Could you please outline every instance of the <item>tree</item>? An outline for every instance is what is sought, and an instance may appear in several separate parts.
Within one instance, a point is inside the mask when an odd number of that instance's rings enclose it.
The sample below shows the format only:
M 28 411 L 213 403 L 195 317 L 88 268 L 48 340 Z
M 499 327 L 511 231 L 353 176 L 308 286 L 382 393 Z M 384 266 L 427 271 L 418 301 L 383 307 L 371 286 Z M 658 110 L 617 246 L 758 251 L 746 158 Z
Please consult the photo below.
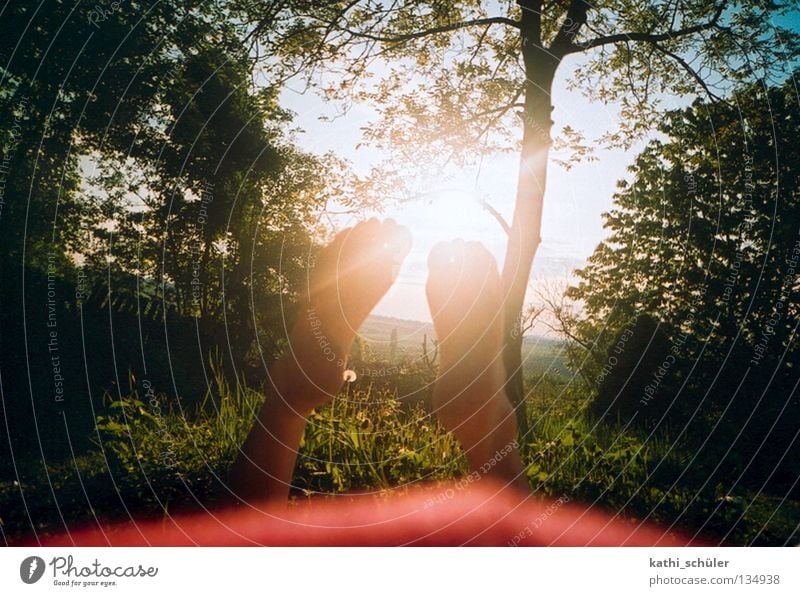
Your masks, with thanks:
M 566 292 L 568 297 L 583 304 L 585 339 L 602 327 L 612 336 L 627 320 L 644 312 L 667 324 L 672 335 L 680 333 L 707 340 L 704 356 L 721 364 L 729 354 L 730 343 L 740 344 L 751 357 L 762 335 L 759 331 L 768 328 L 777 345 L 789 346 L 798 305 L 793 300 L 798 287 L 794 262 L 798 228 L 795 214 L 800 196 L 800 157 L 794 140 L 800 127 L 792 79 L 778 87 L 766 88 L 756 83 L 732 94 L 733 105 L 696 102 L 689 108 L 668 113 L 659 129 L 668 139 L 652 141 L 631 166 L 633 181 L 620 181 L 614 209 L 604 216 L 609 235 L 597 248 L 586 266 L 577 272 L 580 282 Z M 780 307 L 779 324 L 770 324 Z M 601 351 L 609 341 L 595 341 Z
M 783 457 L 796 439 L 800 401 L 797 396 L 798 326 L 800 322 L 800 195 L 799 102 L 793 76 L 781 86 L 747 85 L 730 94 L 731 104 L 696 101 L 691 107 L 667 113 L 659 129 L 665 138 L 650 142 L 631 167 L 632 181 L 620 182 L 613 210 L 603 216 L 609 234 L 578 273 L 579 282 L 565 294 L 582 305 L 582 317 L 571 329 L 591 357 L 575 359 L 587 379 L 598 380 L 599 390 L 594 410 L 603 415 L 616 401 L 626 420 L 638 412 L 637 420 L 685 429 L 694 422 L 704 429 L 686 436 L 715 439 L 708 444 L 731 451 L 720 456 L 738 463 L 735 472 L 766 476 L 769 470 L 789 488 L 796 481 L 798 470 Z M 638 337 L 632 321 L 653 321 Z
M 153 6 L 134 0 L 106 13 L 102 21 L 93 23 L 88 12 L 61 2 L 38 7 L 25 2 L 5 5 L 0 22 L 0 55 L 4 66 L 0 70 L 0 109 L 4 115 L 0 142 L 9 167 L 4 180 L 7 200 L 0 221 L 0 245 L 4 258 L 19 258 L 23 253 L 28 264 L 41 267 L 49 251 L 79 251 L 84 243 L 84 227 L 93 225 L 104 216 L 96 207 L 80 201 L 80 157 L 102 148 L 122 151 L 136 134 L 137 126 L 146 120 L 148 101 L 158 88 L 161 77 L 175 66 L 175 42 L 184 27 L 194 31 L 209 14 L 201 9 L 190 14 L 164 2 Z M 141 14 L 148 14 L 148 23 L 142 21 Z
M 654 123 L 662 97 L 699 93 L 718 100 L 727 93 L 731 82 L 756 77 L 771 80 L 798 54 L 798 35 L 771 23 L 790 8 L 770 0 L 656 0 L 635 3 L 628 0 L 526 0 L 486 3 L 408 0 L 389 4 L 367 0 L 311 2 L 237 2 L 233 5 L 260 67 L 282 79 L 301 75 L 331 98 L 348 102 L 372 100 L 381 114 L 381 122 L 366 133 L 369 140 L 394 149 L 395 155 L 409 162 L 434 164 L 470 162 L 488 151 L 518 149 L 521 157 L 513 219 L 507 227 L 508 241 L 502 275 L 505 288 L 505 360 L 510 398 L 517 407 L 523 400 L 520 323 L 530 272 L 539 241 L 548 159 L 552 143 L 551 94 L 558 70 L 570 67 L 569 85 L 581 89 L 591 99 L 621 104 L 622 127 L 601 139 L 608 144 L 626 144 Z M 579 132 L 566 125 L 560 139 L 581 154 L 591 152 Z M 523 435 L 528 424 L 518 407 Z M 581 61 L 567 60 L 580 54 Z
M 287 130 L 291 115 L 278 107 L 276 87 L 254 85 L 251 66 L 234 25 L 221 2 L 146 2 L 134 0 L 103 8 L 64 2 L 7 4 L 0 15 L 0 113 L 0 301 L 7 306 L 0 317 L 0 381 L 18 456 L 24 443 L 31 451 L 44 436 L 58 458 L 65 454 L 63 412 L 70 423 L 72 447 L 84 450 L 105 390 L 119 397 L 146 374 L 158 391 L 199 403 L 209 389 L 206 376 L 196 372 L 216 350 L 226 355 L 225 370 L 253 384 L 264 381 L 263 366 L 280 350 L 285 334 L 284 305 L 302 286 L 308 258 L 317 240 L 319 212 L 349 179 L 340 161 L 299 152 Z M 70 402 L 53 399 L 53 355 L 58 356 L 59 385 Z

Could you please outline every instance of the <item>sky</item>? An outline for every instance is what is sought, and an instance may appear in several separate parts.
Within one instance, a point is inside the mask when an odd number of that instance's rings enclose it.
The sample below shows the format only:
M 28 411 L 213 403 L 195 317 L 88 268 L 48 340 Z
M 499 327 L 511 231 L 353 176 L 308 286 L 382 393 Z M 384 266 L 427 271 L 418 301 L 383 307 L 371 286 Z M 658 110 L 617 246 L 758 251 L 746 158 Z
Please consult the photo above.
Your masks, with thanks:
M 519 160 L 518 154 L 510 153 L 484 160 L 476 181 L 476 170 L 464 171 L 457 181 L 432 187 L 428 200 L 402 205 L 387 204 L 380 216 L 393 218 L 410 229 L 413 237 L 413 247 L 400 272 L 397 282 L 373 312 L 378 315 L 428 322 L 430 317 L 424 294 L 428 253 L 436 242 L 457 238 L 482 241 L 495 256 L 501 268 L 505 246 L 505 234 L 489 213 L 481 208 L 476 198 L 481 195 L 510 222 L 513 209 Z M 581 267 L 605 235 L 601 214 L 610 210 L 617 181 L 631 176 L 626 169 L 647 142 L 646 138 L 628 150 L 596 150 L 597 161 L 580 163 L 567 170 L 551 161 L 548 172 L 540 245 L 534 262 L 529 290 L 539 284 L 568 279 L 574 269 Z M 312 92 L 300 93 L 289 86 L 283 90 L 282 104 L 296 113 L 295 124 L 304 131 L 296 139 L 303 149 L 318 154 L 331 151 L 351 161 L 355 170 L 363 173 L 386 156 L 362 142 L 361 130 L 376 118 L 369 106 L 357 104 L 345 115 L 337 117 L 337 107 L 326 103 Z M 577 54 L 560 65 L 553 88 L 553 135 L 567 124 L 581 132 L 588 141 L 619 127 L 618 105 L 590 102 L 578 91 L 568 91 L 566 83 L 577 62 L 585 58 Z M 800 10 L 781 19 L 781 25 L 794 29 L 800 28 Z M 674 108 L 689 104 L 691 97 L 670 97 L 663 104 Z M 341 226 L 352 225 L 355 220 L 339 220 Z
M 424 292 L 428 253 L 436 242 L 460 237 L 466 240 L 481 240 L 494 255 L 501 267 L 505 248 L 505 234 L 499 225 L 476 199 L 481 195 L 510 222 L 513 209 L 519 161 L 518 155 L 511 153 L 484 159 L 477 181 L 475 169 L 466 170 L 458 179 L 432 188 L 428 198 L 403 205 L 388 204 L 378 217 L 391 217 L 411 230 L 413 238 L 412 250 L 401 268 L 397 282 L 373 312 L 379 315 L 428 322 L 430 318 Z M 578 164 L 568 171 L 552 162 L 549 167 L 542 227 L 542 239 L 533 268 L 532 285 L 544 279 L 563 279 L 584 262 L 604 236 L 601 213 L 611 207 L 612 197 L 617 181 L 626 175 L 626 167 L 638 151 L 598 150 L 596 161 Z M 361 129 L 376 117 L 368 106 L 356 105 L 345 116 L 320 120 L 320 116 L 333 116 L 337 109 L 310 92 L 301 93 L 289 86 L 283 91 L 282 104 L 297 113 L 294 124 L 303 131 L 297 139 L 302 148 L 317 154 L 331 151 L 351 161 L 356 171 L 366 172 L 372 164 L 379 162 L 384 155 L 368 145 L 357 146 L 362 140 Z M 565 64 L 553 87 L 554 133 L 566 124 L 583 131 L 589 140 L 617 127 L 617 106 L 589 102 L 577 92 L 567 92 L 564 79 L 571 69 Z M 338 223 L 343 226 L 353 225 L 355 218 L 341 218 Z

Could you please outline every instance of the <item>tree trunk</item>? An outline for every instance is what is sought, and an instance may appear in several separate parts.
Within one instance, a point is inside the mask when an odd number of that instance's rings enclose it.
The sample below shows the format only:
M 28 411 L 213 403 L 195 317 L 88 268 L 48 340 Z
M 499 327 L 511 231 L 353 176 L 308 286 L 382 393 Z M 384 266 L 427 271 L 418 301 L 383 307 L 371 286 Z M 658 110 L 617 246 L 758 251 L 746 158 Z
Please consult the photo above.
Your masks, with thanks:
M 521 320 L 525 297 L 533 261 L 539 244 L 548 159 L 551 142 L 551 92 L 553 79 L 559 60 L 538 42 L 538 23 L 532 23 L 536 29 L 526 28 L 523 18 L 523 56 L 526 70 L 525 101 L 523 116 L 523 138 L 516 201 L 502 273 L 504 288 L 504 327 L 505 339 L 503 356 L 507 377 L 506 391 L 516 411 L 522 446 L 530 439 L 528 420 L 525 406 L 521 350 L 522 346 Z

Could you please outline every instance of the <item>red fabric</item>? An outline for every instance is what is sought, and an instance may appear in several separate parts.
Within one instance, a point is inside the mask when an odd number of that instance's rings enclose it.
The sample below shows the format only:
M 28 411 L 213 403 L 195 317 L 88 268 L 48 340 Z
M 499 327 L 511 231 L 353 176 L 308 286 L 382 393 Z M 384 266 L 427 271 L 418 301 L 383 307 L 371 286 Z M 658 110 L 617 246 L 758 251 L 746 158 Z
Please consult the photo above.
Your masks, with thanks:
M 414 489 L 402 495 L 379 499 L 373 496 L 350 496 L 311 501 L 289 506 L 272 506 L 261 509 L 244 506 L 205 513 L 166 517 L 157 521 L 131 522 L 88 527 L 43 540 L 40 544 L 50 546 L 235 546 L 258 545 L 291 546 L 386 546 L 394 545 L 447 546 L 467 545 L 486 546 L 677 546 L 705 544 L 654 525 L 620 519 L 599 510 L 523 496 L 485 482 L 465 489 L 452 485 Z

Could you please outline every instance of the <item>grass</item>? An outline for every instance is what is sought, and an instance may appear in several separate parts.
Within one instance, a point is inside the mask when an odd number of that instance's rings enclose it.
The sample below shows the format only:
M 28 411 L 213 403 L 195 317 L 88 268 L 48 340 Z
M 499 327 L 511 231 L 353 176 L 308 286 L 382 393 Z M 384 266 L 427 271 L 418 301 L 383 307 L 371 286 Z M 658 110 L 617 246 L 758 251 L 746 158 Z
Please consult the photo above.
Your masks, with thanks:
M 444 431 L 421 403 L 402 404 L 391 389 L 369 386 L 352 390 L 348 388 L 329 405 L 312 414 L 300 449 L 300 453 L 293 483 L 305 492 L 341 492 L 351 490 L 383 490 L 411 483 L 449 478 L 467 471 L 466 461 L 457 443 L 452 436 Z
M 165 397 L 132 393 L 126 399 L 111 403 L 107 413 L 97 419 L 97 449 L 44 471 L 29 472 L 19 482 L 0 483 L 0 519 L 6 541 L 31 533 L 31 527 L 41 536 L 96 519 L 104 521 L 129 517 L 163 516 L 165 512 L 212 506 L 226 496 L 224 477 L 264 398 L 258 391 L 230 384 L 217 372 L 215 391 L 191 413 L 166 404 Z M 800 514 L 800 503 L 750 491 L 726 494 L 719 483 L 709 483 L 703 468 L 689 469 L 690 449 L 666 431 L 651 436 L 645 431 L 590 421 L 583 413 L 585 399 L 559 374 L 541 374 L 532 381 L 528 410 L 534 433 L 522 443 L 530 486 L 537 492 L 557 497 L 563 495 L 626 517 L 648 519 L 693 533 L 697 530 L 734 544 L 781 544 L 797 542 L 795 533 Z M 409 370 L 405 379 L 389 379 L 379 383 L 366 379 L 349 385 L 331 404 L 313 413 L 303 439 L 294 478 L 296 499 L 317 492 L 378 491 L 411 483 L 455 477 L 467 471 L 465 460 L 455 440 L 439 426 L 424 406 L 424 398 L 413 402 L 398 400 L 396 386 L 418 380 L 419 371 Z
M 800 502 L 742 487 L 734 494 L 725 491 L 723 478 L 710 476 L 708 471 L 715 462 L 696 458 L 695 445 L 668 429 L 652 433 L 644 429 L 592 420 L 584 414 L 586 399 L 558 376 L 547 374 L 530 383 L 532 389 L 527 411 L 532 422 L 532 438 L 524 442 L 528 476 L 532 490 L 556 497 L 563 495 L 620 516 L 654 521 L 692 535 L 696 533 L 732 544 L 751 545 L 780 545 L 797 543 L 800 518 Z

